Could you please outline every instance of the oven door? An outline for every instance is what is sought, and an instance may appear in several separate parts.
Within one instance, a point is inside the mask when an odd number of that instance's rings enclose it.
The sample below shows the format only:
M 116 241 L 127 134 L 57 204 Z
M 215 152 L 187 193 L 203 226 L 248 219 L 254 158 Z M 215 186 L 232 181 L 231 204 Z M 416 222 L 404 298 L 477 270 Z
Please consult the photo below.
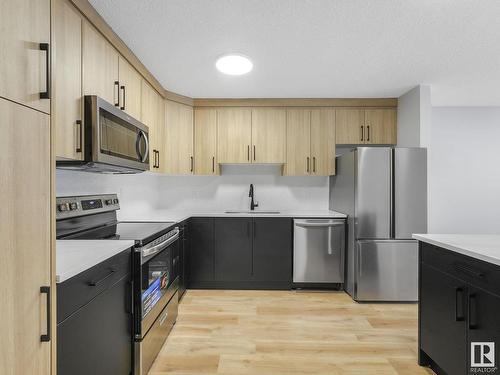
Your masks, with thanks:
M 149 140 L 148 127 L 127 114 L 115 106 L 96 96 L 85 96 L 85 138 L 86 142 L 85 147 L 85 159 L 90 162 L 101 163 L 135 169 L 140 170 L 149 170 Z
M 134 276 L 135 287 L 134 306 L 135 313 L 134 322 L 135 330 L 134 335 L 136 340 L 142 340 L 145 336 L 161 312 L 178 289 L 178 278 L 179 246 L 178 233 L 164 242 L 164 247 L 157 248 L 151 255 L 144 256 L 144 250 L 137 249 L 134 255 Z

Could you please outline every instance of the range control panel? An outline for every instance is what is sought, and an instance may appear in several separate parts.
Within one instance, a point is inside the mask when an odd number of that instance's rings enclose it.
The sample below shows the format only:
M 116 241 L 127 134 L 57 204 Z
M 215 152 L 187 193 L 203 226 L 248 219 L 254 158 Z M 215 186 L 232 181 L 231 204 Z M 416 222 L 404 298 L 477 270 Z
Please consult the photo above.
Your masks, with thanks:
M 56 219 L 61 219 L 82 216 L 90 214 L 99 213 L 118 210 L 120 208 L 119 204 L 119 200 L 116 194 L 107 194 L 103 195 L 91 195 L 85 196 L 63 197 L 56 197 Z

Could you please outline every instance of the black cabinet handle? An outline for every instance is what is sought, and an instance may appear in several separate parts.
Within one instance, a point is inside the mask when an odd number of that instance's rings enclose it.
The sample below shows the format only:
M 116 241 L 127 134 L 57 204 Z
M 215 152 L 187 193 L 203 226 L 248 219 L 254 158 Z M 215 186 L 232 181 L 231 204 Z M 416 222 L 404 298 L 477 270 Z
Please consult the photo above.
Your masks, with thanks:
M 315 174 L 316 170 L 316 159 L 317 158 L 313 157 L 313 171 Z
M 160 168 L 160 153 L 161 152 L 157 151 L 157 168 Z
M 469 329 L 476 329 L 477 327 L 477 302 L 476 295 L 474 294 L 470 294 L 469 297 L 468 309 Z
M 192 155 L 190 158 L 190 172 L 193 172 L 194 168 L 194 159 Z
M 306 169 L 307 173 L 309 173 L 310 167 L 309 168 L 310 164 L 310 159 L 311 158 L 307 157 L 306 164 Z
M 455 263 L 454 265 L 455 269 L 459 271 L 474 277 L 482 278 L 485 276 L 482 272 L 469 267 L 460 263 Z
M 365 140 L 364 139 L 364 126 L 359 127 L 361 128 L 361 141 Z
M 126 106 L 126 89 L 124 85 L 123 86 L 122 84 L 121 89 L 123 93 L 123 102 L 121 107 L 120 108 L 121 110 L 125 110 Z
M 215 158 L 213 155 L 212 160 L 212 171 L 214 174 L 215 170 Z
M 116 272 L 115 269 L 110 269 L 110 271 L 107 275 L 100 279 L 96 281 L 93 281 L 89 282 L 89 286 L 93 286 L 94 287 L 98 286 L 107 279 L 109 278 Z
M 114 84 L 116 88 L 116 100 L 114 104 L 117 107 L 121 106 L 120 105 L 120 90 L 119 81 L 115 81 Z
M 370 141 L 370 127 L 368 124 L 367 129 L 367 141 Z
M 256 158 L 256 147 L 257 146 L 253 145 L 253 159 L 255 162 Z
M 153 168 L 156 168 L 156 151 L 157 150 L 153 149 Z
M 462 321 L 465 319 L 464 308 L 464 292 L 463 288 L 456 288 L 455 293 L 455 299 L 456 297 L 455 304 L 455 319 L 458 323 L 458 321 Z
M 75 151 L 78 153 L 81 153 L 82 151 L 83 133 L 82 121 L 80 120 L 76 120 L 76 125 L 79 126 L 79 132 L 78 130 L 79 136 L 79 141 Z
M 247 145 L 247 160 L 250 161 L 250 145 Z
M 51 86 L 50 77 L 51 68 L 50 49 L 49 43 L 40 43 L 39 45 L 39 49 L 40 51 L 44 51 L 46 55 L 46 90 L 42 92 L 40 92 L 39 97 L 41 99 L 50 99 L 51 93 L 51 89 L 50 91 Z
M 46 311 L 47 309 L 46 320 L 47 334 L 42 334 L 40 337 L 41 342 L 49 342 L 51 339 L 51 295 L 50 286 L 40 286 L 40 291 L 42 294 L 46 294 L 47 298 L 46 299 Z

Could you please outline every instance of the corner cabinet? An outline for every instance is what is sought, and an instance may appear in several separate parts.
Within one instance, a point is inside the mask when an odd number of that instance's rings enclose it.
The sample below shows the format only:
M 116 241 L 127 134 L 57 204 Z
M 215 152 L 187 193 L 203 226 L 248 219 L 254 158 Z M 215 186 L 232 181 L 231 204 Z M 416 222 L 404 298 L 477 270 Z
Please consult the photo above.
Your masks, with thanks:
M 165 172 L 169 174 L 182 175 L 193 174 L 194 170 L 194 163 L 193 144 L 194 140 L 193 127 L 193 108 L 189 106 L 172 101 L 166 99 L 165 104 L 166 117 L 165 132 Z
M 389 145 L 397 143 L 396 117 L 397 117 L 396 109 L 392 108 L 372 108 L 368 109 L 336 109 L 336 143 L 353 145 L 358 144 L 385 144 Z
M 0 126 L 2 133 L 0 140 L 0 169 L 2 173 L 2 181 L 0 185 L 0 194 L 4 204 L 0 212 L 0 239 L 2 243 L 0 254 L 0 272 L 2 283 L 2 302 L 0 306 L 0 330 L 2 334 L 0 345 L 2 356 L 0 363 L 0 373 L 8 375 L 23 374 L 47 375 L 51 373 L 51 350 L 52 341 L 51 322 L 56 321 L 51 318 L 51 303 L 50 294 L 53 289 L 51 271 L 52 267 L 51 248 L 51 222 L 52 218 L 51 195 L 51 178 L 53 166 L 51 160 L 50 119 L 48 115 L 19 104 L 0 98 Z
M 500 341 L 500 322 L 497 317 L 500 306 L 500 267 L 429 244 L 420 242 L 419 299 L 419 364 L 431 367 L 439 373 L 456 374 L 469 374 L 480 368 L 487 368 L 487 362 L 472 349 L 472 344 L 477 343 L 479 350 L 482 344 L 495 342 L 494 357 L 498 360 L 500 353 L 498 345 Z M 473 358 L 484 364 L 474 367 Z
M 50 48 L 50 0 L 1 0 L 0 5 L 0 96 L 21 104 L 46 113 L 50 113 Z
M 305 176 L 309 175 L 326 176 L 335 174 L 335 109 L 323 108 L 321 109 L 291 109 L 287 110 L 286 129 L 286 155 L 285 174 L 291 176 Z

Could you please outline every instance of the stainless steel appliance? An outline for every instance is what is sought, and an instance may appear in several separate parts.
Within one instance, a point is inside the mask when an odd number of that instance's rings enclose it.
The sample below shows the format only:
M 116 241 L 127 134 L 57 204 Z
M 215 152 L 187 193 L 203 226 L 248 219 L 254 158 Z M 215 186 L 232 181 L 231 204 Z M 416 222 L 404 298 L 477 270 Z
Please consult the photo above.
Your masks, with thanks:
M 427 153 L 425 148 L 360 147 L 352 150 L 337 158 L 337 174 L 330 179 L 330 209 L 348 214 L 347 271 L 345 289 L 356 301 L 416 301 L 418 297 L 417 289 L 418 247 L 417 242 L 411 239 L 412 233 L 427 233 Z
M 344 280 L 345 225 L 345 219 L 294 219 L 293 274 L 293 282 L 296 287 L 310 287 L 332 286 L 332 284 L 342 284 Z
M 80 144 L 77 151 L 83 153 L 83 160 L 67 160 L 63 159 L 57 160 L 57 168 L 106 173 L 138 173 L 149 169 L 149 140 L 148 127 L 127 114 L 119 108 L 96 96 L 84 96 L 84 125 L 81 129 L 79 137 Z
M 130 297 L 133 301 L 133 359 L 134 373 L 138 375 L 147 373 L 175 322 L 177 316 L 179 276 L 179 229 L 174 222 L 129 222 L 117 221 L 116 211 L 120 208 L 116 194 L 68 197 L 56 198 L 57 238 L 66 240 L 77 239 L 101 239 L 105 240 L 120 239 L 135 240 L 135 245 L 132 259 L 133 277 L 132 293 Z

